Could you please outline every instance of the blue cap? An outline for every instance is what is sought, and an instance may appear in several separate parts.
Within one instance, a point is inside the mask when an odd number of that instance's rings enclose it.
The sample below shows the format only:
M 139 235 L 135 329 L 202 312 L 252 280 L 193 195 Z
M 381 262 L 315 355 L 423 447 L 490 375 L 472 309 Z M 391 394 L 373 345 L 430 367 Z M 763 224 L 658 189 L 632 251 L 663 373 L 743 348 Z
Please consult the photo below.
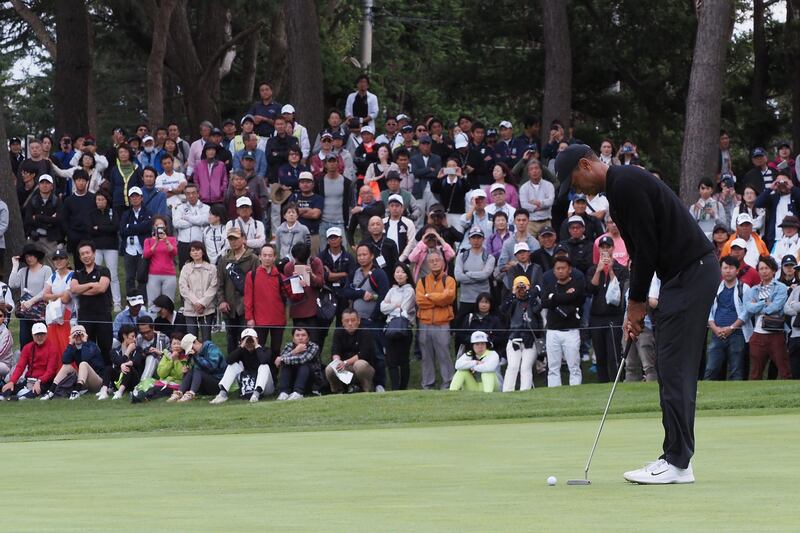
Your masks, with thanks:
M 752 151 L 752 156 L 753 158 L 767 155 L 767 153 L 764 148 L 758 147 Z

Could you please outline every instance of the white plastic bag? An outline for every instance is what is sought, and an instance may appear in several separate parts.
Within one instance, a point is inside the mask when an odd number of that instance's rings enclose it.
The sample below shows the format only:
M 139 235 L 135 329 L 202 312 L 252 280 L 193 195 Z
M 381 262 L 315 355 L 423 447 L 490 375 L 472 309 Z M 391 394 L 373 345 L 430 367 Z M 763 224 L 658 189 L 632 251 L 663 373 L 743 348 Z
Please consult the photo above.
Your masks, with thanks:
M 64 321 L 64 309 L 62 301 L 60 299 L 56 299 L 47 304 L 45 314 L 45 323 L 48 325 L 55 323 L 61 325 Z
M 620 284 L 616 276 L 615 276 L 608 285 L 606 292 L 606 301 L 608 305 L 613 306 L 618 306 L 621 301 L 621 291 Z

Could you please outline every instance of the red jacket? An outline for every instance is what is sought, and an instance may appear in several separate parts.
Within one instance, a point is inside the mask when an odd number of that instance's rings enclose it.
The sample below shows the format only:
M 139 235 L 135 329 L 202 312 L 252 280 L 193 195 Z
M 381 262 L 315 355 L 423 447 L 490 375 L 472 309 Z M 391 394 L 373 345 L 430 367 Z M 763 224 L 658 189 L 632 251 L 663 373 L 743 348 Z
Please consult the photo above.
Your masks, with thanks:
M 244 303 L 246 320 L 254 320 L 257 326 L 285 326 L 287 322 L 283 297 L 282 278 L 276 267 L 273 267 L 271 273 L 267 273 L 266 269 L 259 265 L 255 271 L 255 287 L 253 281 L 253 272 L 248 272 L 245 277 Z
M 20 358 L 11 376 L 11 382 L 16 382 L 27 368 L 28 372 L 26 377 L 39 379 L 43 384 L 51 382 L 54 378 L 61 365 L 61 354 L 55 344 L 48 339 L 40 348 L 33 340 L 26 345 L 21 349 Z

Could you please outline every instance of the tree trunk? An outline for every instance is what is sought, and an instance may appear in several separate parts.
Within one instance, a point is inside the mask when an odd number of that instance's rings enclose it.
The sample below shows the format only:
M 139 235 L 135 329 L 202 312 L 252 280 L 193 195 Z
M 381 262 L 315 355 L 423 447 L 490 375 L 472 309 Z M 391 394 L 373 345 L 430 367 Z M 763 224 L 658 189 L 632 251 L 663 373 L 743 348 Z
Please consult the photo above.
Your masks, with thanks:
M 765 13 L 766 9 L 764 0 L 753 0 L 753 77 L 750 100 L 753 114 L 750 118 L 750 137 L 748 141 L 750 146 L 756 146 L 763 145 L 770 133 L 766 123 L 768 115 L 766 108 L 769 61 L 769 56 L 767 46 L 765 22 Z
M 787 0 L 786 4 L 788 32 L 787 33 L 788 39 L 787 54 L 791 62 L 790 72 L 791 80 L 791 93 L 792 115 L 791 121 L 792 145 L 795 151 L 800 147 L 800 0 Z
M 154 11 L 155 1 L 148 12 L 151 16 L 153 24 L 152 44 L 147 64 L 147 79 L 148 119 L 151 130 L 155 131 L 157 127 L 164 126 L 164 61 L 169 33 L 170 20 L 176 4 L 176 0 L 161 0 L 161 4 Z
M 286 97 L 288 92 L 288 46 L 284 11 L 280 8 L 276 13 L 272 20 L 270 31 L 269 50 L 267 61 L 267 80 L 271 83 L 275 99 L 278 101 L 287 101 Z
M 563 0 L 543 0 L 542 5 L 543 9 L 542 14 L 544 33 L 545 65 L 545 76 L 543 102 L 542 140 L 544 145 L 549 139 L 549 127 L 552 120 L 557 119 L 564 125 L 565 133 L 571 122 L 571 101 L 572 91 L 571 87 L 572 71 L 570 38 L 567 11 L 568 3 Z
M 86 6 L 82 0 L 62 0 L 55 3 L 56 35 L 57 56 L 55 63 L 53 94 L 55 113 L 55 124 L 57 136 L 67 133 L 74 135 L 89 133 L 88 95 L 90 88 L 89 80 L 92 72 L 92 64 Z
M 243 102 L 247 103 L 251 101 L 254 97 L 255 86 L 257 73 L 258 57 L 260 45 L 261 32 L 257 31 L 250 36 L 245 43 L 243 57 L 243 70 L 242 83 L 240 97 Z
M 687 204 L 695 198 L 698 178 L 711 177 L 716 176 L 719 154 L 718 138 L 720 126 L 721 100 L 726 56 L 734 23 L 734 8 L 732 0 L 703 0 L 697 2 L 697 14 L 698 22 L 687 98 L 680 177 L 680 192 L 682 200 Z
M 17 197 L 9 156 L 5 120 L 5 99 L 0 106 L 0 178 L 0 198 L 7 204 L 9 212 L 9 226 L 5 234 L 6 252 L 3 270 L 6 274 L 11 271 L 10 267 L 11 257 L 20 253 L 25 241 L 21 213 Z
M 324 114 L 320 34 L 315 0 L 285 0 L 284 6 L 288 41 L 288 54 L 291 102 L 297 111 L 297 121 L 306 126 L 310 138 L 314 139 L 319 130 Z

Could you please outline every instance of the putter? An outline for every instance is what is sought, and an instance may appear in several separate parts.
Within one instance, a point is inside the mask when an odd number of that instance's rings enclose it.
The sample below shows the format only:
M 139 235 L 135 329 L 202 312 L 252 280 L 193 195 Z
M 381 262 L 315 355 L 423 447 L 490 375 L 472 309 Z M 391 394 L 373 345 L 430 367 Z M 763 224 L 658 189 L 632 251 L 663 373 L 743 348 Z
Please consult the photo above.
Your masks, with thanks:
M 572 479 L 567 481 L 567 485 L 590 485 L 591 483 L 588 477 L 588 472 L 606 419 L 611 402 L 620 379 L 627 356 L 634 341 L 628 338 L 621 361 L 620 360 L 618 371 L 609 396 L 599 427 L 584 470 L 584 479 Z

